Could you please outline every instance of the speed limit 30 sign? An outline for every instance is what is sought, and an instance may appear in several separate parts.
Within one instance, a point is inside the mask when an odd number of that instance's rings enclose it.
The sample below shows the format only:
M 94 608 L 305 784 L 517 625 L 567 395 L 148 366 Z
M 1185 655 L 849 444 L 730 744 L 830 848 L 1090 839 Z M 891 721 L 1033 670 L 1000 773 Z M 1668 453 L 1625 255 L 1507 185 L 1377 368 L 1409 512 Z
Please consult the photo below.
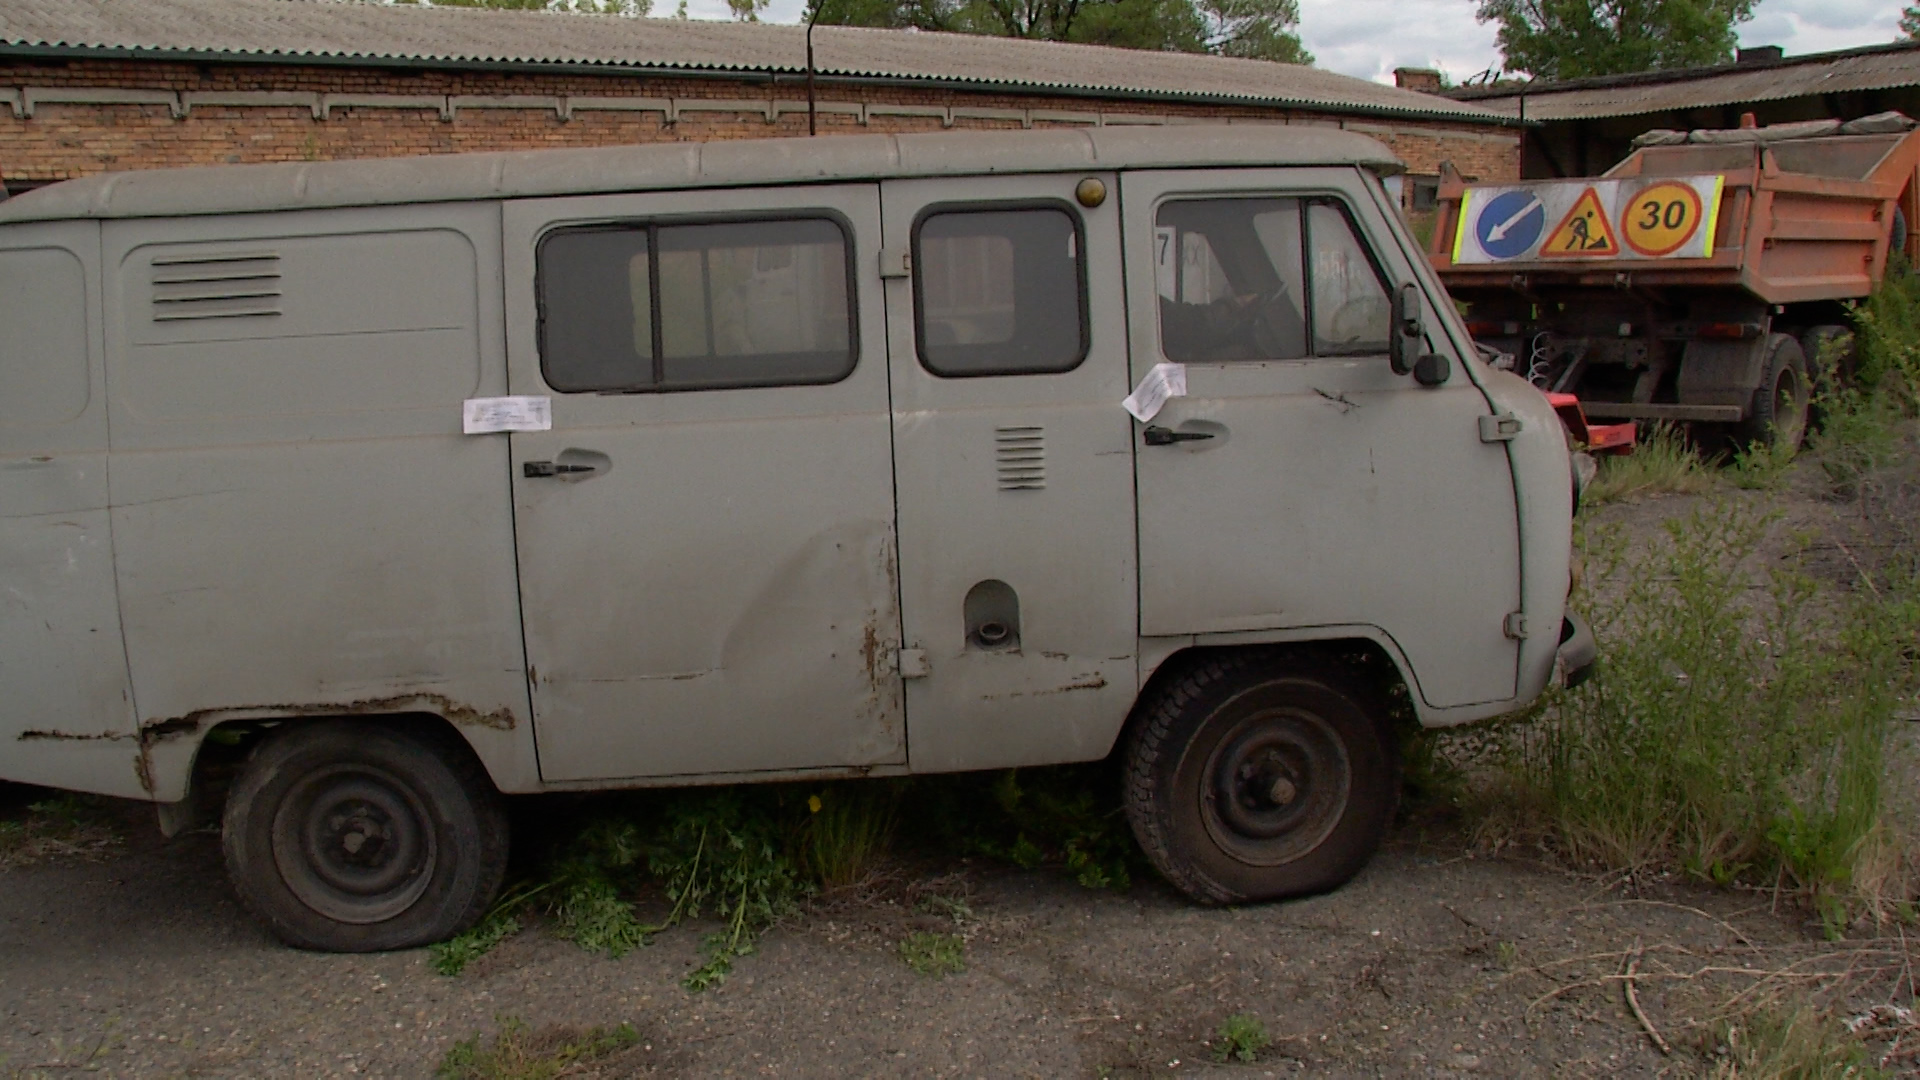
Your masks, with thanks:
M 1469 187 L 1464 195 L 1453 247 L 1453 261 L 1458 264 L 1700 258 L 1711 257 L 1724 178 L 1717 175 L 1559 181 L 1528 184 Z

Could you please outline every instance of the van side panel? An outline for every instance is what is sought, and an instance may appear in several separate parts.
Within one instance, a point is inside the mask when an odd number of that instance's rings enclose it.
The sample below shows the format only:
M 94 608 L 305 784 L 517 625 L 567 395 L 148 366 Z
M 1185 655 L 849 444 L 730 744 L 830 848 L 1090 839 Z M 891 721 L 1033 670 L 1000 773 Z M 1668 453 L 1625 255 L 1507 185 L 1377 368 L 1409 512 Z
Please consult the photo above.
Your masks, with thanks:
M 480 204 L 112 223 L 106 227 L 108 376 L 113 388 L 113 517 L 126 639 L 140 723 L 151 745 L 151 798 L 182 798 L 194 747 L 207 728 L 225 718 L 429 711 L 458 724 L 503 787 L 522 790 L 536 783 L 518 609 L 505 436 L 462 436 L 462 400 L 505 392 L 498 261 L 498 205 Z
M 0 778 L 114 795 L 139 795 L 134 720 L 116 602 L 108 509 L 107 422 L 99 316 L 99 225 L 90 221 L 11 227 L 0 231 Z

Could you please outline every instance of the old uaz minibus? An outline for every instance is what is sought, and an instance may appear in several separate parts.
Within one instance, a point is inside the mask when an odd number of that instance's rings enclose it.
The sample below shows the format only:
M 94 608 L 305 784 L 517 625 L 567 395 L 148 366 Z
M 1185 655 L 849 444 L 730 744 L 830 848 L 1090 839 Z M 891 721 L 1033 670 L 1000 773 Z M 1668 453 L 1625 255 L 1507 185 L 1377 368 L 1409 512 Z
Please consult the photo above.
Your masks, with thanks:
M 1397 764 L 1385 714 L 1395 686 L 1423 725 L 1455 724 L 1516 709 L 1592 653 L 1565 614 L 1572 496 L 1564 434 L 1540 393 L 1483 363 L 1380 185 L 1398 163 L 1375 141 L 1324 128 L 1201 127 L 795 139 L 114 174 L 59 184 L 0 204 L 0 778 L 155 802 L 168 829 L 189 821 L 211 740 L 248 747 L 224 804 L 225 847 L 239 894 L 288 943 L 340 951 L 404 947 L 452 935 L 482 914 L 501 882 L 508 842 L 502 793 L 987 769 L 1125 756 L 1128 813 L 1144 849 L 1174 885 L 1202 901 L 1231 902 L 1331 889 L 1359 870 L 1392 816 Z

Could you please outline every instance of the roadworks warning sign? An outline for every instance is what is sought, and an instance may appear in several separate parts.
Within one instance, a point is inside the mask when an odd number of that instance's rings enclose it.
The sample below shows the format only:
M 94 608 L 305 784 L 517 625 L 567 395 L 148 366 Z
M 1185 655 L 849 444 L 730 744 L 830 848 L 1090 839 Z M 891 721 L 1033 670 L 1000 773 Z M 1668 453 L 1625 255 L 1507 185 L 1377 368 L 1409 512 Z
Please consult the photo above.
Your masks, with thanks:
M 1469 187 L 1465 192 L 1453 245 L 1453 260 L 1456 265 L 1493 264 L 1581 259 L 1606 260 L 1690 259 L 1711 257 L 1724 179 L 1718 175 L 1543 182 L 1531 184 Z
M 1539 252 L 1542 258 L 1605 258 L 1617 256 L 1621 249 L 1605 210 L 1594 188 L 1589 186 L 1578 197 L 1572 206 L 1549 233 Z

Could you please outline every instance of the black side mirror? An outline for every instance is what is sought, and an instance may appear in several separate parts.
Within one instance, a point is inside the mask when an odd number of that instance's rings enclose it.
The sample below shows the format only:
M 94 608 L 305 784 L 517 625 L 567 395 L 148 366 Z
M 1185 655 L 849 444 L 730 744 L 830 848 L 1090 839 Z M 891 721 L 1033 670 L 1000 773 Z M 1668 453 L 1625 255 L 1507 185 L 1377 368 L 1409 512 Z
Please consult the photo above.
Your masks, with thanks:
M 1425 338 L 1424 323 L 1420 293 L 1417 285 L 1410 282 L 1402 285 L 1394 292 L 1391 307 L 1391 330 L 1389 344 L 1390 367 L 1396 375 L 1407 375 L 1413 371 Z

